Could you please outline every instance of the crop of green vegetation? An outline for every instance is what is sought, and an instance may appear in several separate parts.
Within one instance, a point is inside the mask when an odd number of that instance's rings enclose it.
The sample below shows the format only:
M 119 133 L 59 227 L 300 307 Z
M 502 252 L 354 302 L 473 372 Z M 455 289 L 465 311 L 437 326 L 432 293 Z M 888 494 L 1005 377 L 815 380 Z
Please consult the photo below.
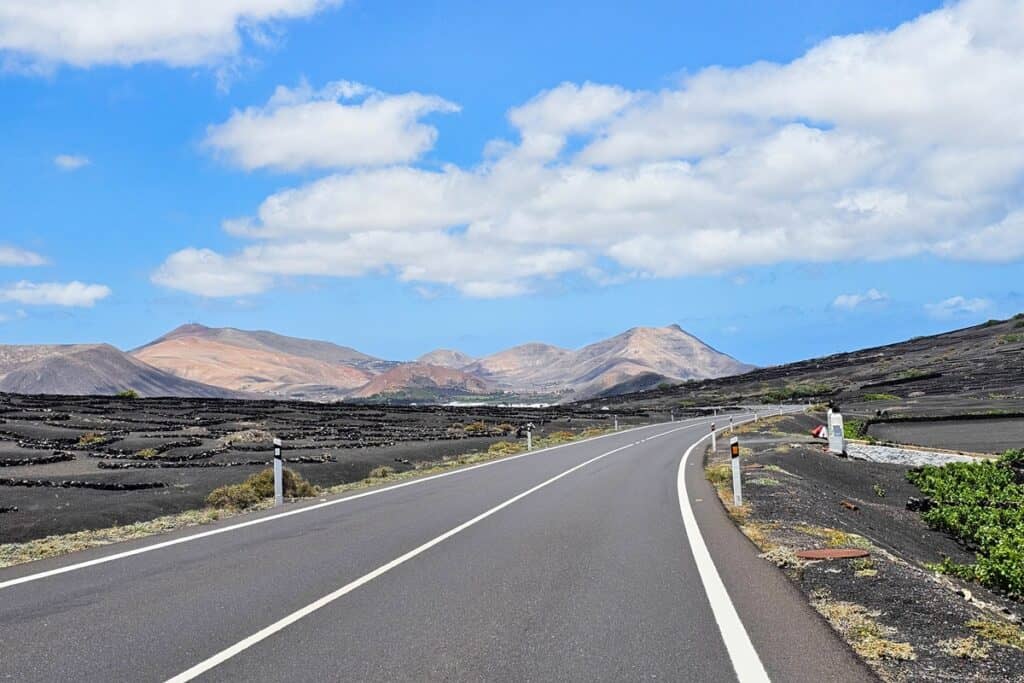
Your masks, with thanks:
M 887 393 L 871 393 L 863 395 L 863 400 L 868 401 L 890 401 L 899 400 L 899 397 L 895 395 Z
M 832 389 L 830 385 L 817 383 L 816 384 L 806 383 L 801 384 L 791 384 L 781 388 L 771 388 L 763 390 L 760 394 L 760 398 L 767 403 L 778 403 L 793 400 L 823 396 L 831 393 Z
M 997 343 L 1001 345 L 1014 343 L 1018 343 L 1024 341 L 1024 334 L 1015 333 L 1013 334 L 1005 334 L 1000 336 Z
M 867 423 L 861 420 L 853 419 L 845 419 L 843 425 L 845 438 L 849 439 L 874 441 L 867 434 Z
M 129 399 L 135 399 L 139 398 L 139 394 L 135 390 L 129 389 L 127 390 L 121 391 L 116 394 L 116 398 Z
M 1003 589 L 1019 598 L 1024 596 L 1024 486 L 1017 484 L 1013 464 L 1024 462 L 1024 450 L 1006 452 L 998 461 L 984 461 L 973 463 L 952 463 L 942 467 L 928 466 L 909 472 L 907 476 L 932 502 L 932 507 L 921 514 L 924 521 L 934 528 L 945 531 L 977 548 L 976 563 L 967 565 L 956 564 L 947 558 L 937 568 L 943 571 L 993 587 Z

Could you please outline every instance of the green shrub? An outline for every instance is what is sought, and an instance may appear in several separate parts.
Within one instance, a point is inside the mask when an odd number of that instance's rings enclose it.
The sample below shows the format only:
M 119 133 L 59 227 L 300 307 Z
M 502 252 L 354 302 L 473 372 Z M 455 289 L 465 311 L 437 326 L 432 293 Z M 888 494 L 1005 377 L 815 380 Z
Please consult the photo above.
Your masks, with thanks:
M 135 399 L 139 398 L 139 394 L 133 389 L 129 389 L 127 390 L 121 391 L 116 394 L 116 398 L 129 399 Z
M 146 448 L 137 452 L 135 455 L 137 458 L 148 459 L 152 459 L 158 455 L 158 451 L 154 448 Z
M 267 468 L 251 476 L 241 483 L 219 487 L 210 493 L 206 500 L 207 504 L 216 508 L 246 509 L 265 499 L 272 498 L 274 494 L 274 478 L 273 469 Z M 318 494 L 319 490 L 294 471 L 286 468 L 283 472 L 283 496 L 292 498 L 311 497 Z
M 792 400 L 817 397 L 832 393 L 832 388 L 826 384 L 815 384 L 803 383 L 801 384 L 791 384 L 781 388 L 770 388 L 762 390 L 759 396 L 761 400 L 767 403 L 779 403 Z
M 1000 345 L 1002 345 L 1014 343 L 1018 343 L 1024 341 L 1024 334 L 1005 334 L 1000 336 L 997 342 Z
M 887 393 L 870 393 L 863 396 L 863 400 L 868 401 L 890 401 L 899 400 L 899 396 Z
M 389 466 L 381 466 L 374 468 L 369 472 L 368 477 L 372 479 L 378 478 L 382 479 L 394 474 L 395 470 Z
M 1016 451 L 997 462 L 989 461 L 949 464 L 943 467 L 926 466 L 908 473 L 908 477 L 934 504 L 922 514 L 922 519 L 934 528 L 945 531 L 977 548 L 976 562 L 972 565 L 957 565 L 948 561 L 939 566 L 941 570 L 966 578 L 972 578 L 985 585 L 1002 589 L 1019 597 L 1024 597 L 1024 486 L 1017 484 L 1014 472 L 1007 464 L 1021 457 Z
M 1014 467 L 1024 467 L 1024 449 L 1015 449 L 1005 451 L 998 459 L 998 464 Z

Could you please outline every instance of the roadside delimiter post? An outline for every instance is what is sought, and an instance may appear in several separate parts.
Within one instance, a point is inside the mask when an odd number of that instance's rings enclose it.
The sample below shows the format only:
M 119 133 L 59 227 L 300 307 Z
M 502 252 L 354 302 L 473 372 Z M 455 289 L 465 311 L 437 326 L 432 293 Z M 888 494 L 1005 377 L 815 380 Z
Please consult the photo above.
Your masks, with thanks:
M 738 507 L 742 505 L 741 477 L 740 472 L 740 449 L 738 437 L 733 436 L 730 441 L 731 461 L 733 492 L 734 505 Z
M 529 423 L 526 425 L 527 445 L 527 450 L 532 452 L 532 431 L 534 427 L 533 423 Z
M 733 432 L 733 417 L 729 416 L 729 431 L 731 435 Z
M 717 447 L 716 428 L 715 423 L 711 423 L 710 427 L 711 435 L 712 451 L 713 453 L 717 451 Z
M 274 478 L 274 494 L 275 506 L 279 506 L 283 504 L 283 464 L 281 452 L 282 441 L 278 438 L 274 438 L 273 442 L 274 448 L 274 462 L 273 466 Z
M 614 431 L 619 431 L 619 427 L 618 418 L 616 414 L 614 417 Z

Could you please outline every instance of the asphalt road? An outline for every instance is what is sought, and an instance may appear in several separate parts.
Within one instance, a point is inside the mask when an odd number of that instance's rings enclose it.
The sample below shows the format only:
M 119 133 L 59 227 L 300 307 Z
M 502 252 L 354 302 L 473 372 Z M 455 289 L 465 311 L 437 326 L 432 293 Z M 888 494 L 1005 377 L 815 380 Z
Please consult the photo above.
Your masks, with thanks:
M 874 680 L 776 569 L 757 557 L 756 549 L 732 526 L 702 475 L 700 460 L 709 419 L 637 429 L 328 502 L 286 506 L 287 516 L 272 511 L 253 516 L 245 527 L 231 522 L 0 570 L 0 677 L 18 681 L 165 680 L 479 680 L 499 681 L 602 680 L 755 681 L 859 681 Z

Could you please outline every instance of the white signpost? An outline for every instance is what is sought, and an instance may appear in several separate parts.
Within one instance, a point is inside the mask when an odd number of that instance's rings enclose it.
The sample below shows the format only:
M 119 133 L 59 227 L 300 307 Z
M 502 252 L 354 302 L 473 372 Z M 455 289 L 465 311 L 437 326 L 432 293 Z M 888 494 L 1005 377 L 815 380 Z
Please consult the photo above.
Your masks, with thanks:
M 532 452 L 532 431 L 534 428 L 534 424 L 529 422 L 526 426 L 527 444 L 527 450 Z
M 740 449 L 738 437 L 733 436 L 730 440 L 730 448 L 732 476 L 734 506 L 742 506 L 741 474 L 740 469 Z
M 283 464 L 281 452 L 282 441 L 278 438 L 273 438 L 274 452 L 273 470 L 274 474 L 274 492 L 275 506 L 281 506 L 283 503 Z
M 842 414 L 837 411 L 830 410 L 828 414 L 828 438 L 829 452 L 838 455 L 845 454 L 845 437 L 844 424 Z
M 712 451 L 713 453 L 717 451 L 717 447 L 716 428 L 715 423 L 711 423 L 710 427 L 711 435 Z

